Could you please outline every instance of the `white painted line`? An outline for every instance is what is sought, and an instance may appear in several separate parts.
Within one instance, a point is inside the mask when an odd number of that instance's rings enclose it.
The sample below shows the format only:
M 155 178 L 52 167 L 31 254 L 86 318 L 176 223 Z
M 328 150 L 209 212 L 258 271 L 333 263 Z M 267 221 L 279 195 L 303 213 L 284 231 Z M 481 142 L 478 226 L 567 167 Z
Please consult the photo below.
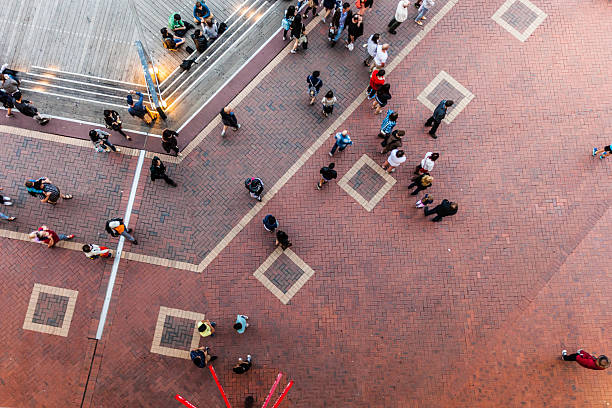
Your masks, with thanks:
M 94 126 L 103 130 L 105 130 L 105 125 L 97 123 L 68 118 L 52 115 L 44 115 L 46 116 L 57 119 L 74 122 L 76 123 L 90 125 Z M 122 128 L 123 130 L 128 132 L 133 133 L 149 136 L 161 139 L 161 135 L 134 130 L 129 129 L 125 128 Z M 5 108 L 0 107 L 1 110 Z
M 112 293 L 117 273 L 125 238 L 120 236 L 111 272 L 101 313 L 97 330 L 96 337 L 97 341 L 101 339 L 112 295 Z M 135 198 L 139 180 L 145 157 L 145 151 L 141 150 L 140 152 L 136 169 L 124 218 L 124 223 L 126 227 L 128 227 L 133 205 Z
M 252 59 L 258 55 L 263 48 L 267 46 L 272 39 L 279 34 L 283 27 L 279 27 L 279 29 L 263 44 L 226 80 L 217 90 L 214 94 L 207 99 L 196 111 L 178 128 L 177 132 L 180 132 L 186 125 L 190 123 L 193 118 L 200 113 L 202 109 L 224 89 L 242 70 L 245 66 L 249 64 Z
M 83 101 L 97 104 L 105 106 L 111 106 L 119 108 L 126 109 L 126 105 L 120 105 L 109 103 L 102 102 L 88 99 L 69 96 L 65 95 L 57 94 L 46 91 L 27 88 L 22 87 L 21 90 L 26 90 L 32 92 L 59 97 L 66 98 L 79 101 Z
M 86 82 L 55 77 L 51 75 L 45 75 L 28 72 L 27 71 L 26 75 L 36 76 L 46 80 L 54 80 L 67 82 L 81 85 L 97 87 L 101 88 L 108 89 L 115 91 L 123 91 L 127 94 L 129 90 L 127 89 L 116 87 L 111 87 L 103 85 L 94 84 Z
M 225 49 L 227 50 L 218 57 L 218 58 L 209 65 L 207 67 L 197 79 L 171 103 L 168 107 L 169 110 L 188 93 L 194 86 L 198 85 L 199 82 L 209 70 L 213 68 L 223 57 L 227 53 L 234 50 L 234 46 L 240 42 L 253 28 L 258 27 L 253 23 L 249 29 L 242 34 L 232 45 L 232 47 Z M 257 9 L 253 15 L 256 15 L 262 7 L 268 5 L 267 0 Z M 273 10 L 271 6 L 258 20 L 260 20 L 266 16 L 266 14 Z M 165 98 L 167 99 L 171 98 L 172 95 L 181 87 L 177 88 L 169 95 Z M 209 58 L 222 48 L 220 47 L 211 54 Z M 239 32 L 237 30 L 232 36 Z M 187 78 L 188 80 L 195 72 Z M 230 36 L 227 41 L 232 37 Z
M 112 82 L 120 83 L 129 85 L 138 86 L 146 88 L 146 85 L 138 84 L 117 80 L 89 75 L 71 72 L 48 68 L 32 65 L 31 67 L 36 69 L 50 71 L 59 73 L 63 73 L 78 76 L 102 80 Z M 129 44 L 133 44 L 130 41 Z
M 247 0 L 246 0 L 231 14 L 223 21 L 228 21 L 249 1 Z M 165 84 L 166 81 L 171 78 L 171 76 L 175 74 L 176 72 L 180 67 L 181 66 L 177 66 L 159 85 L 160 87 Z M 229 31 L 229 29 L 233 26 L 235 22 L 230 25 L 226 31 L 217 38 L 218 39 L 220 38 Z M 190 59 L 195 55 L 197 54 L 197 51 L 194 51 L 194 52 L 190 54 L 188 58 Z M 203 54 L 202 54 L 197 58 L 199 59 Z M 172 85 L 171 83 L 169 87 Z
M 21 82 L 31 83 L 31 84 L 44 87 L 52 87 L 71 91 L 75 92 L 79 92 L 96 95 L 102 95 L 106 97 L 124 100 L 126 99 L 125 96 L 118 96 L 106 94 L 101 94 L 100 92 L 96 92 L 61 86 L 48 83 L 45 83 L 23 79 L 22 78 Z

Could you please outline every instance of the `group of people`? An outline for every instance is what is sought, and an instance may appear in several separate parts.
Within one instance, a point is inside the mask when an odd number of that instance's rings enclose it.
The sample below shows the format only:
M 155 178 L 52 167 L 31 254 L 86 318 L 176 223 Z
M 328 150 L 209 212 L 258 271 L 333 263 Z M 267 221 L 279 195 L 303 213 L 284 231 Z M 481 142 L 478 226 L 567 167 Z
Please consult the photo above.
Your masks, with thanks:
M 209 44 L 220 36 L 228 28 L 224 22 L 218 23 L 204 0 L 197 0 L 193 8 L 193 24 L 187 21 L 184 21 L 179 13 L 173 13 L 169 16 L 168 25 L 160 29 L 162 40 L 164 47 L 170 50 L 175 50 L 185 44 L 185 38 L 188 31 L 195 28 L 194 32 L 191 37 L 198 52 L 202 52 L 206 50 Z M 192 50 L 188 48 L 187 51 L 192 53 Z
M 48 116 L 41 114 L 31 101 L 24 99 L 20 87 L 21 82 L 18 77 L 17 72 L 8 68 L 8 64 L 4 64 L 0 69 L 0 79 L 1 83 L 0 92 L 0 101 L 5 109 L 7 110 L 6 117 L 14 117 L 13 108 L 25 116 L 31 117 L 39 123 L 42 127 L 49 123 L 50 119 Z

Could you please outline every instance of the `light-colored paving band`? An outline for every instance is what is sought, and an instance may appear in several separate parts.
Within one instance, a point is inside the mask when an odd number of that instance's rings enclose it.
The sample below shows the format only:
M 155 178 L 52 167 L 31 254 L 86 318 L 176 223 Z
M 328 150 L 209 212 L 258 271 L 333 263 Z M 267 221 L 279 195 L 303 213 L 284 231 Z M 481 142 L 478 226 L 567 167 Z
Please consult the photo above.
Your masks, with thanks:
M 161 266 L 186 270 L 201 273 L 222 251 L 299 170 L 358 107 L 365 99 L 365 94 L 361 93 L 346 109 L 302 155 L 272 187 L 262 198 L 229 232 L 208 254 L 199 264 L 186 263 L 158 257 L 127 252 L 121 253 L 121 258 Z M 392 72 L 460 0 L 450 0 L 431 19 L 423 28 L 397 55 L 385 69 L 387 73 Z M 244 100 L 275 67 L 289 54 L 290 47 L 288 46 L 273 59 L 229 104 L 235 107 Z M 0 131 L 56 142 L 92 148 L 92 144 L 88 141 L 70 138 L 6 126 L 0 126 Z M 179 163 L 200 144 L 213 129 L 220 125 L 220 119 L 217 115 L 189 144 L 182 152 L 183 157 L 175 157 L 151 152 L 147 152 L 146 157 L 151 158 L 156 155 L 168 162 Z M 0 236 L 28 241 L 27 235 L 5 230 L 0 230 Z M 81 251 L 82 244 L 67 242 L 60 242 L 60 247 Z M 127 154 L 133 156 L 137 156 L 141 150 L 136 149 L 122 148 L 120 154 Z M 318 19 L 314 19 L 308 26 L 309 30 L 314 25 L 318 24 Z

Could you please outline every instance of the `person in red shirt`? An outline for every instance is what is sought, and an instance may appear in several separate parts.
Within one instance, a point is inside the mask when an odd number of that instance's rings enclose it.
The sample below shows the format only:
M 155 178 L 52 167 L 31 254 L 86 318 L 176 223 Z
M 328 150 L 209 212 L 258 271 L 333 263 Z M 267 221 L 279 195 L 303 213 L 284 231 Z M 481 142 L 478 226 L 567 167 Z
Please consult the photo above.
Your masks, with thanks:
M 562 359 L 565 361 L 576 361 L 580 365 L 586 368 L 594 370 L 603 370 L 607 369 L 611 365 L 609 360 L 604 354 L 598 357 L 595 355 L 591 355 L 580 348 L 576 353 L 567 355 L 567 350 L 562 350 Z
M 372 72 L 368 89 L 367 88 L 368 99 L 372 99 L 376 96 L 376 92 L 385 82 L 385 69 L 374 69 Z
M 58 234 L 54 231 L 49 229 L 47 226 L 43 225 L 36 231 L 32 232 L 29 236 L 31 240 L 35 242 L 47 244 L 48 248 L 52 248 L 61 240 L 69 240 L 75 237 L 75 234 L 68 235 L 62 234 Z

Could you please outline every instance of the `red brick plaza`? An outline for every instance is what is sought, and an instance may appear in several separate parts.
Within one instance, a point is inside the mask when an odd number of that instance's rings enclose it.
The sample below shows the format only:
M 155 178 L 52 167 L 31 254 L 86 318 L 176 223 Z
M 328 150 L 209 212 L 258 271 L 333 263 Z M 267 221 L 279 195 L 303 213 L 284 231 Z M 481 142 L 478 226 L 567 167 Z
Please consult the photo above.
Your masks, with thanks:
M 611 161 L 590 157 L 591 148 L 612 143 L 610 107 L 612 48 L 606 34 L 612 31 L 612 5 L 605 0 L 582 1 L 518 0 L 437 0 L 422 29 L 408 19 L 393 37 L 383 30 L 394 13 L 396 1 L 377 0 L 365 18 L 365 34 L 351 53 L 341 45 L 329 49 L 324 23 L 309 23 L 309 50 L 291 56 L 286 47 L 233 103 L 244 128 L 221 139 L 219 126 L 207 130 L 186 149 L 182 160 L 168 160 L 169 175 L 180 185 L 175 189 L 149 179 L 147 157 L 137 184 L 130 222 L 141 245 L 125 243 L 100 340 L 96 336 L 114 260 L 89 260 L 78 250 L 86 241 L 116 248 L 117 240 L 104 233 L 104 220 L 125 214 L 140 151 L 127 149 L 116 155 L 95 154 L 89 144 L 55 135 L 20 130 L 1 120 L 0 185 L 16 204 L 1 209 L 18 220 L 1 224 L 0 407 L 180 407 L 174 396 L 177 392 L 199 407 L 224 407 L 212 376 L 189 362 L 188 349 L 207 344 L 219 358 L 213 365 L 233 407 L 241 407 L 245 396 L 254 395 L 260 407 L 279 371 L 285 374 L 273 398 L 278 397 L 290 378 L 296 382 L 280 407 L 609 407 L 612 402 L 612 370 L 592 371 L 559 359 L 562 348 L 612 355 L 610 290 Z M 368 76 L 361 44 L 377 30 L 390 45 L 391 108 L 398 111 L 408 160 L 392 175 L 383 175 L 378 132 L 382 116 L 375 116 L 363 95 Z M 425 218 L 407 189 L 414 167 L 428 151 L 439 151 L 430 192 L 438 202 L 445 198 L 459 202 L 459 213 L 436 224 Z M 45 175 L 76 197 L 52 208 L 27 195 L 22 181 Z M 323 93 L 332 88 L 340 101 L 333 116 L 323 119 L 318 104 L 309 107 L 305 77 L 314 69 L 322 71 Z M 340 177 L 317 192 L 318 169 L 330 162 L 331 133 L 348 128 L 355 144 L 333 158 Z M 74 243 L 53 250 L 27 241 L 26 234 L 43 224 L 77 236 Z M 441 98 L 456 100 L 435 141 L 423 132 L 423 124 Z M 282 254 L 261 224 L 265 214 L 274 214 L 294 245 Z M 250 198 L 242 182 L 249 176 L 260 176 L 267 186 L 261 204 Z M 201 339 L 193 324 L 204 317 L 217 322 L 216 337 Z M 253 355 L 253 368 L 241 377 L 230 370 L 239 356 Z M 248 314 L 251 326 L 240 336 L 232 328 L 236 314 Z

